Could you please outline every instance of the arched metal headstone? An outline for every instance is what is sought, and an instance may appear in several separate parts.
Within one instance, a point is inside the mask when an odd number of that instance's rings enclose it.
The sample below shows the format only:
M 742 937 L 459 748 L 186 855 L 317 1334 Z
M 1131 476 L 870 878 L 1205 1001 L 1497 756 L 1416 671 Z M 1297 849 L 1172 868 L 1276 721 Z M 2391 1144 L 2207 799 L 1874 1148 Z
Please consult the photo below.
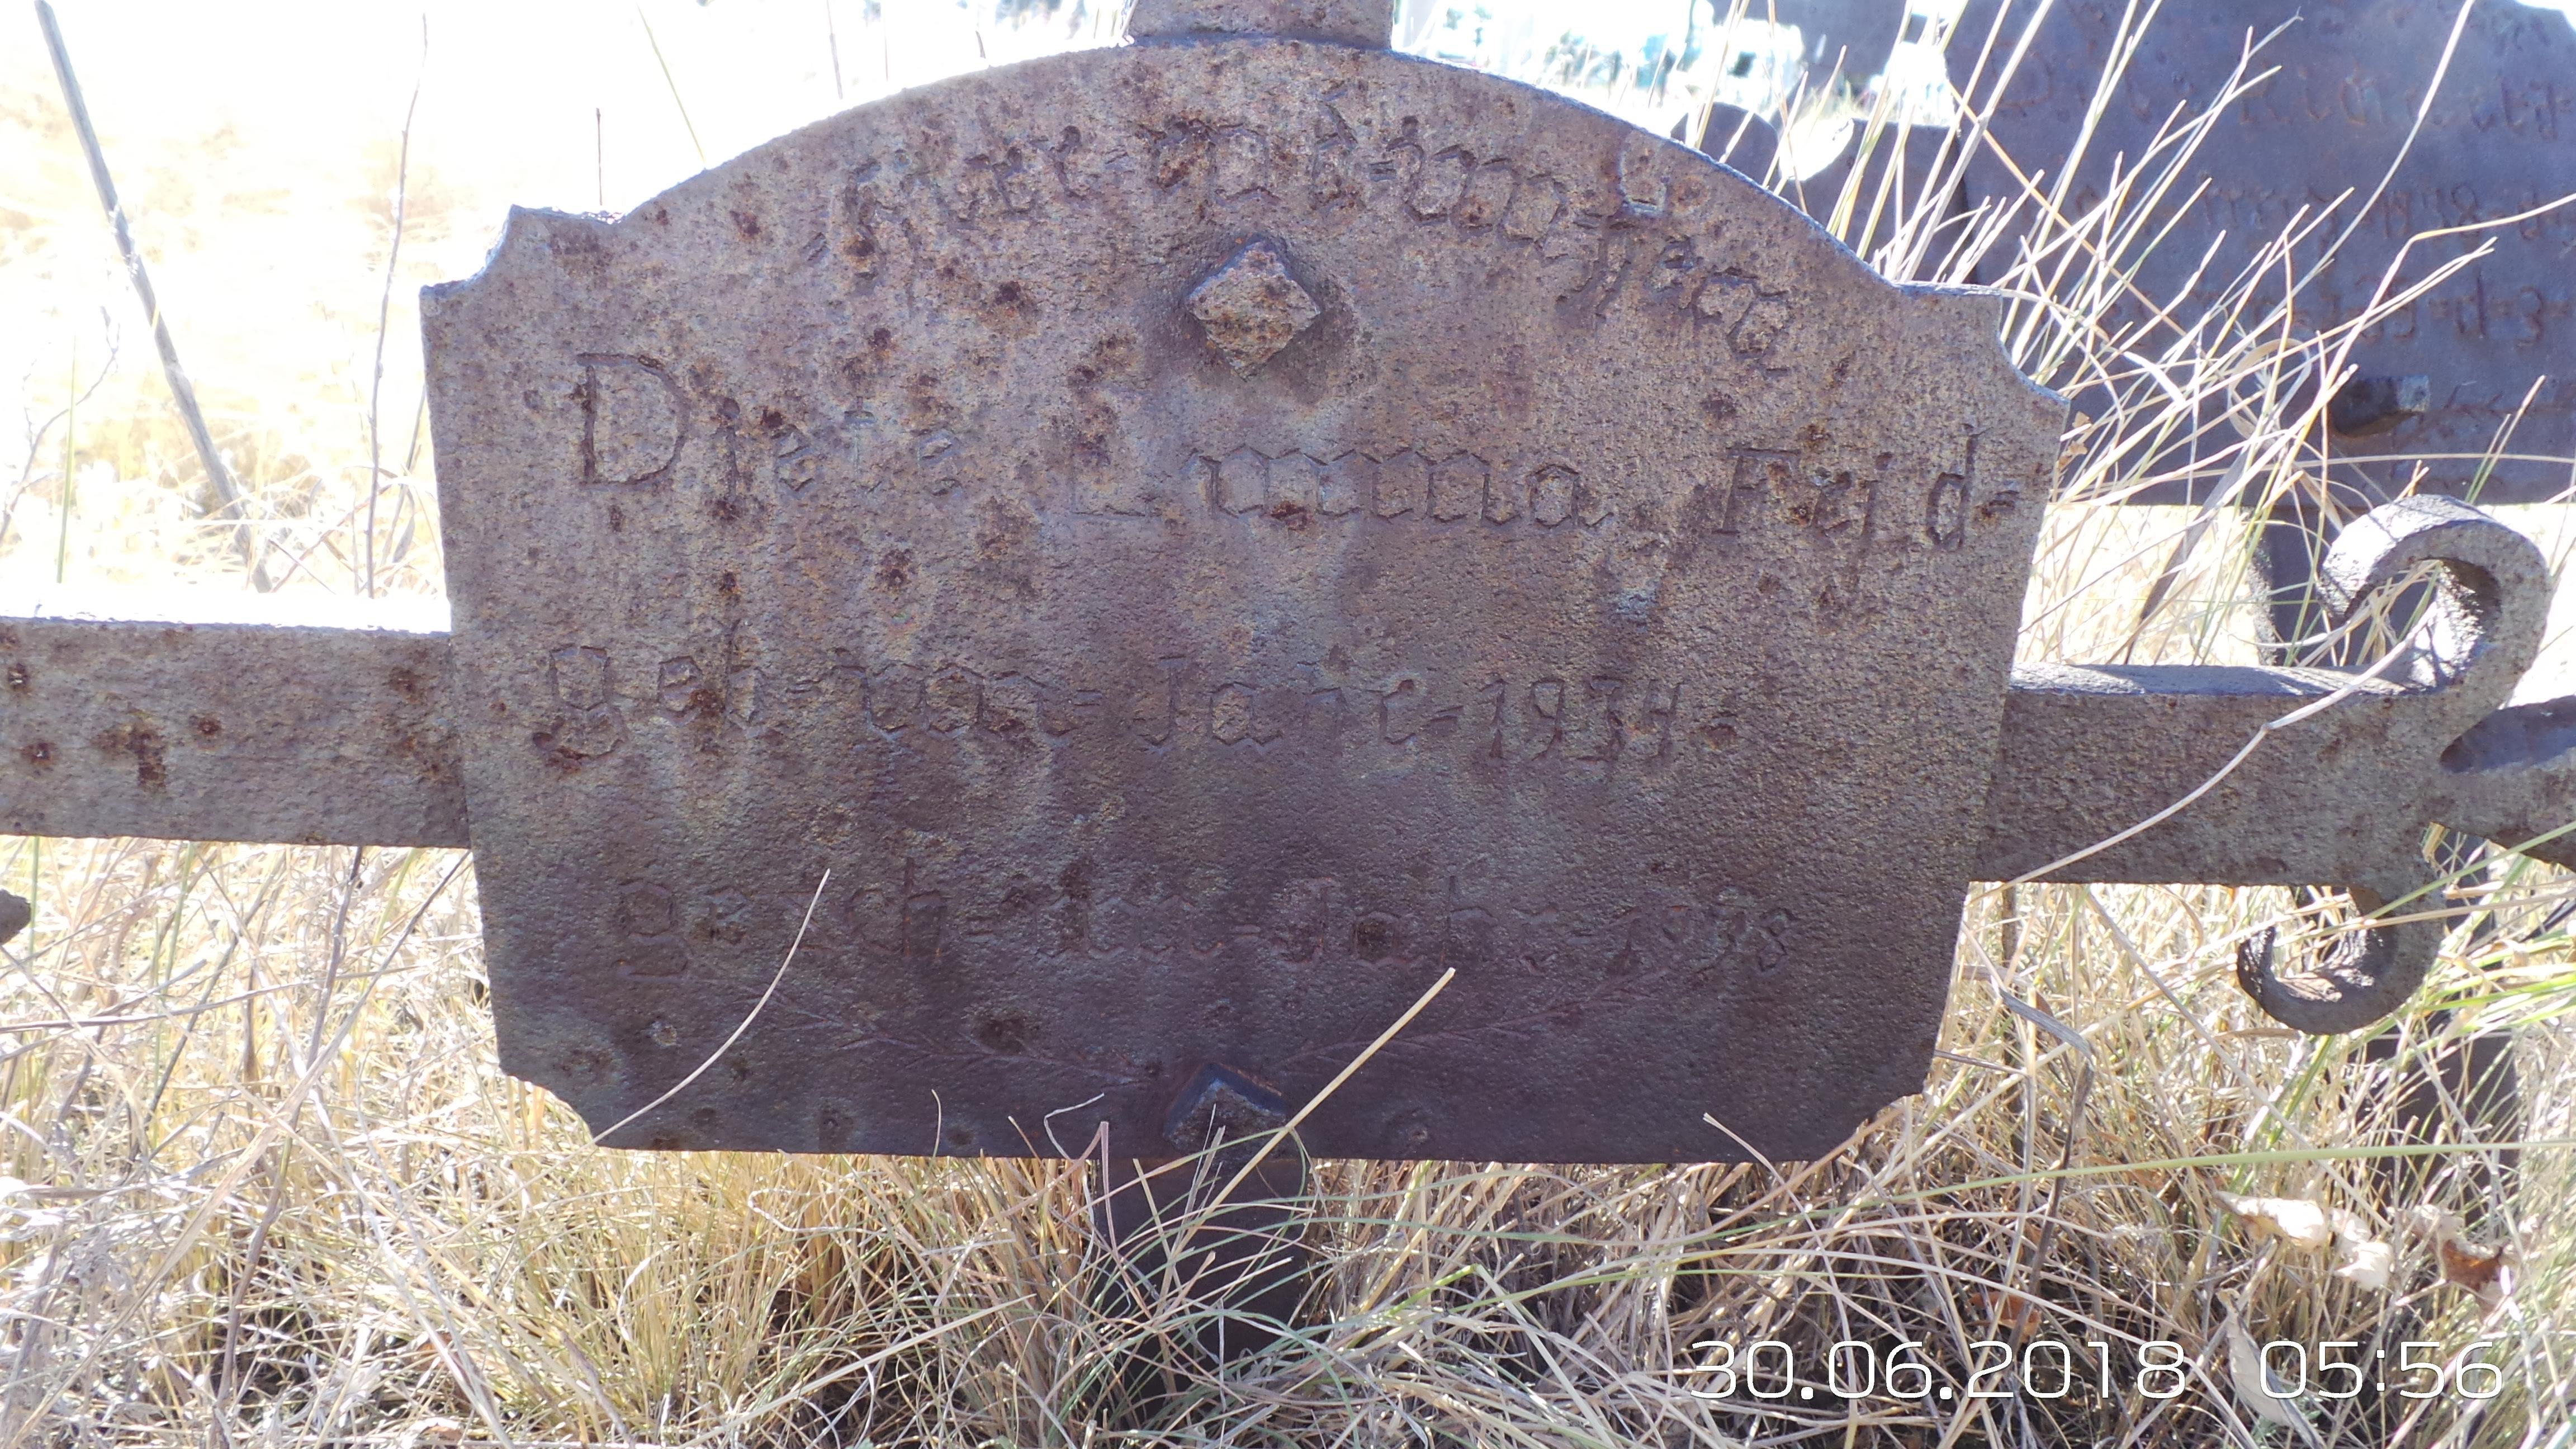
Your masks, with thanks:
M 2526 540 L 2440 499 L 2389 508 L 2337 547 L 2350 604 L 2418 561 L 2444 563 L 2447 607 L 2413 676 L 2246 670 L 2010 670 L 2016 622 L 2064 409 L 2004 361 L 1991 296 L 1885 284 L 1788 206 L 1694 153 L 1530 88 L 1386 53 L 1384 6 L 1146 6 L 1146 43 L 981 73 L 848 113 L 755 150 L 613 221 L 521 211 L 479 277 L 431 290 L 425 306 L 453 636 L 0 621 L 0 826 L 16 831 L 473 845 L 504 1061 L 631 1147 L 1015 1154 L 1079 1149 L 1105 1123 L 1115 1152 L 1160 1157 L 1309 1097 L 1448 968 L 1449 990 L 1302 1128 L 1318 1155 L 1608 1161 L 1813 1156 L 1923 1080 L 1971 878 L 2214 880 L 2349 886 L 2371 908 L 2416 888 L 2430 821 L 2516 843 L 2576 817 L 2576 762 L 2561 714 L 2494 712 L 2536 647 L 2546 577 Z M 2284 1020 L 2336 1030 L 2392 1009 L 2431 957 L 2426 926 L 2362 931 L 2315 973 L 2258 982 Z M 2189 811 L 2100 855 L 2066 859 L 2182 797 L 2265 721 L 2347 691 Z M 674 1092 L 755 1011 L 827 870 L 831 880 L 774 997 L 709 1070 Z

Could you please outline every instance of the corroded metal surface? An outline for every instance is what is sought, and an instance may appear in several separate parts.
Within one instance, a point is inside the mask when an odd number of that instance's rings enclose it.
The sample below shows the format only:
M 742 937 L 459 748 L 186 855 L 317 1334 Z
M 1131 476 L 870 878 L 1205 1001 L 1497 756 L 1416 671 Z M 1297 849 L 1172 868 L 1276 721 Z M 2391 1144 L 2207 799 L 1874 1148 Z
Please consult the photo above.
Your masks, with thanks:
M 611 223 L 521 212 L 484 273 L 425 304 L 468 776 L 504 1061 L 610 1127 L 684 1077 L 759 998 L 826 869 L 832 878 L 777 998 L 717 1071 L 612 1136 L 624 1145 L 1027 1152 L 1110 1123 L 1113 1148 L 1149 1155 L 1182 1082 L 1220 1060 L 1301 1101 L 1450 966 L 1457 983 L 1304 1130 L 1320 1154 L 1654 1160 L 1740 1152 L 1704 1111 L 1774 1156 L 1814 1153 L 1920 1080 L 1939 1020 L 2027 563 L 2063 411 L 2001 358 L 1991 298 L 1889 287 L 1776 200 L 1692 152 L 1531 88 L 1381 52 L 1251 39 L 1137 46 L 995 70 L 849 114 L 766 146 Z
M 2343 886 L 2364 910 L 2418 900 L 2410 914 L 2431 909 L 2424 827 L 2437 822 L 2514 847 L 2576 818 L 2576 752 L 2548 729 L 2516 729 L 2520 716 L 2495 714 L 2538 651 L 2550 593 L 2545 562 L 2529 540 L 2459 503 L 2431 496 L 2387 505 L 2348 528 L 2325 560 L 2331 604 L 2344 614 L 2418 565 L 2439 560 L 2443 569 L 2431 619 L 2414 650 L 2375 676 L 2324 670 L 2197 667 L 2034 667 L 2017 671 L 1982 856 L 1991 876 L 2080 881 L 2266 883 Z M 2335 978 L 2299 994 L 2258 997 L 2276 1018 L 2311 1031 L 2351 1030 L 2388 1014 L 2414 989 L 2440 941 L 2442 924 L 2430 920 L 2353 934 L 2321 970 Z M 2064 858 L 2117 836 L 2184 798 L 2207 780 L 2217 784 L 2155 828 L 2063 865 Z M 2230 773 L 2230 760 L 2271 723 L 2311 706 L 2311 717 L 2279 729 Z
M 1882 74 L 1905 26 L 1908 6 L 1901 0 L 1781 0 L 1777 4 L 1766 1 L 1745 6 L 1746 17 L 1771 20 L 1798 27 L 1808 63 L 1817 71 L 1812 81 L 1820 84 L 1825 74 L 1838 72 L 1845 82 L 1856 86 Z M 1720 3 L 1714 10 L 1722 18 L 1730 7 Z
M 2576 699 L 2500 707 L 2457 734 L 2452 728 L 2512 677 L 2511 658 L 2484 655 L 2470 694 L 2439 698 L 2403 681 L 2332 670 L 2190 666 L 2023 666 L 2014 672 L 1975 879 L 2010 879 L 2041 869 L 2145 820 L 2220 771 L 2240 746 L 2271 721 L 2342 691 L 2349 697 L 2270 744 L 2225 786 L 2142 838 L 2038 876 L 2045 880 L 2343 884 L 2386 876 L 2389 860 L 2413 854 L 2420 825 L 2434 822 L 2576 869 L 2576 716 Z M 92 741 L 95 769 L 15 771 L 3 797 L 10 822 L 43 821 L 43 834 L 463 846 L 468 839 L 452 727 L 428 705 L 445 697 L 446 636 L 343 630 L 10 619 L 0 633 L 23 641 L 39 627 L 80 670 L 148 643 L 155 720 L 241 717 L 240 698 L 278 699 L 278 679 L 329 680 L 348 698 L 348 682 L 382 681 L 377 707 L 270 718 L 256 750 L 218 749 L 202 731 L 186 730 L 215 769 L 188 768 L 196 798 L 185 817 L 138 818 L 139 765 L 130 750 L 97 745 L 99 712 L 127 709 L 136 695 L 111 674 L 94 687 L 15 694 L 5 718 L 18 765 L 52 763 L 55 738 Z M 2527 567 L 2512 571 L 2519 597 L 2539 596 Z M 373 713 L 382 728 L 346 728 Z
M 2064 205 L 2075 216 L 2098 204 L 2116 166 L 2132 172 L 2178 109 L 2195 116 L 2220 96 L 2249 39 L 2287 27 L 2259 53 L 2248 75 L 2278 68 L 2229 108 L 2172 195 L 2176 206 L 2203 187 L 2141 267 L 2118 322 L 2183 299 L 2179 314 L 2190 319 L 2303 212 L 2331 218 L 2291 252 L 2297 269 L 2316 268 L 2325 245 L 2351 227 L 2337 257 L 2298 293 L 2296 324 L 2319 335 L 2360 315 L 2393 270 L 2392 295 L 2491 241 L 2495 250 L 2361 334 L 2349 357 L 2362 386 L 2335 399 L 2338 454 L 2397 458 L 2340 465 L 2337 472 L 2384 498 L 2400 492 L 2419 458 L 2429 470 L 2421 487 L 2498 502 L 2542 501 L 2569 490 L 2576 432 L 2576 204 L 2502 223 L 2576 189 L 2576 35 L 2564 15 L 2503 0 L 2476 0 L 2411 148 L 2406 146 L 2463 2 L 2400 4 L 2369 0 L 2206 0 L 2165 5 L 2100 113 L 2087 117 L 2123 8 L 2061 2 L 2050 9 L 1992 108 L 1989 137 L 1965 171 L 1964 205 L 2021 194 L 1996 146 L 2028 172 L 2061 176 L 2077 134 L 2092 131 Z M 1974 0 L 1948 48 L 1954 80 L 1992 96 L 2034 4 Z M 2502 460 L 2480 484 L 2480 454 L 2545 375 Z M 2218 481 L 2216 464 L 2139 501 L 2203 496 Z M 2236 434 L 2214 414 L 2204 453 L 2235 444 Z M 2189 456 L 2158 461 L 2158 472 L 2194 467 Z M 1980 272 L 1993 276 L 2014 238 Z
M 1134 0 L 1128 26 L 1131 37 L 1179 39 L 1272 35 L 1380 48 L 1387 46 L 1394 18 L 1395 0 Z
M 2408 654 L 2369 678 L 2326 670 L 2009 669 L 2012 633 L 2063 411 L 2003 364 L 1989 297 L 1886 286 L 1778 201 L 1694 154 L 1521 86 L 1339 45 L 1199 38 L 989 72 L 826 122 L 696 179 L 618 222 L 521 212 L 485 273 L 426 302 L 455 636 L 7 620 L 0 822 L 13 831 L 454 844 L 471 813 L 504 1059 L 626 1145 L 1171 1156 L 1275 1127 L 1452 967 L 1449 988 L 1300 1129 L 1321 1155 L 1619 1161 L 1810 1156 L 1922 1081 L 1971 877 L 2327 885 L 2402 911 L 2435 822 L 2568 863 L 2576 800 L 2576 701 L 2497 709 L 2536 648 L 2547 578 L 2529 542 L 2445 499 L 2390 504 L 2345 532 L 2327 559 L 2328 606 L 2346 614 L 2433 564 L 2438 607 Z M 2324 959 L 2250 971 L 2264 1008 L 2311 1031 L 2351 1027 L 2393 1008 L 2431 957 L 2427 927 L 2357 930 Z
M 446 714 L 446 636 L 370 630 L 0 618 L 0 832 L 34 835 L 112 835 L 304 843 L 463 846 L 467 841 L 456 733 Z
M 2576 870 L 2576 832 L 2568 828 L 2576 819 L 2576 696 L 2507 707 L 2482 721 L 2445 752 L 2444 765 L 2455 773 L 2459 795 L 2447 822 L 2470 834 L 2504 844 L 2563 867 Z

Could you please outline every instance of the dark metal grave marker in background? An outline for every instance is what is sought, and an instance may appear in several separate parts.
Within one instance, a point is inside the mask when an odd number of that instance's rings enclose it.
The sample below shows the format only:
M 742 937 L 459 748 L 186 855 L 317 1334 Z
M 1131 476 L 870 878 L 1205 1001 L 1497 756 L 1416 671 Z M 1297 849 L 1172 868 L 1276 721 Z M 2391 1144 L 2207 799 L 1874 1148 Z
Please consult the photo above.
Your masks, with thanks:
M 1119 1156 L 1170 1157 L 1262 1102 L 1303 1103 L 1450 968 L 1455 984 L 1300 1129 L 1318 1155 L 1617 1162 L 1814 1156 L 1923 1078 L 1944 1007 L 1962 901 L 1976 877 L 2341 886 L 2375 910 L 2425 884 L 2420 842 L 2434 821 L 2513 845 L 2576 818 L 2576 707 L 2497 711 L 2537 647 L 2548 583 L 2527 540 L 2446 499 L 2392 504 L 2341 539 L 2330 568 L 2348 608 L 2420 562 L 2444 565 L 2441 607 L 2413 665 L 2380 678 L 2276 669 L 2051 669 L 2010 677 L 2015 627 L 2064 411 L 2003 359 L 1992 296 L 1885 284 L 1788 206 L 1692 152 L 1531 88 L 1387 53 L 1385 6 L 1141 6 L 1143 44 L 983 72 L 849 113 L 759 148 L 612 221 L 521 211 L 479 277 L 431 291 L 425 309 L 455 633 L 434 636 L 12 620 L 0 624 L 0 829 L 473 846 L 504 1062 L 631 1147 L 1019 1154 L 1081 1149 L 1101 1126 Z M 2376 1020 L 2421 978 L 2438 927 L 2357 930 L 2324 962 L 2255 983 L 2268 1011 L 2313 1031 Z M 2342 693 L 2185 811 L 2099 855 L 2067 859 L 2183 798 L 2263 725 Z M 827 869 L 831 880 L 775 999 L 688 1090 L 672 1093 L 754 1011 Z
M 2156 215 L 2181 214 L 2136 273 L 2136 292 L 2112 314 L 2122 324 L 2163 306 L 2192 321 L 2303 213 L 2330 218 L 2290 253 L 2302 275 L 2339 236 L 2340 250 L 2297 295 L 2296 324 L 2310 337 L 2363 315 L 2393 267 L 2392 295 L 2491 240 L 2494 251 L 2362 333 L 2349 358 L 2357 374 L 2329 406 L 2339 482 L 2371 501 L 2399 495 L 2421 462 L 2420 488 L 2496 503 L 2538 502 L 2569 495 L 2576 422 L 2576 204 L 2493 226 L 2576 190 L 2576 39 L 2566 16 L 2506 0 L 2200 0 L 2165 4 L 2098 113 L 2092 110 L 2124 12 L 2118 4 L 2060 2 L 2048 8 L 2016 64 L 2035 0 L 1972 0 L 1947 46 L 1952 79 L 1989 118 L 1967 161 L 1958 205 L 2005 204 L 2023 195 L 2014 165 L 2053 188 L 2080 137 L 2085 149 L 2063 203 L 2069 216 L 2090 210 L 2120 175 L 2136 174 L 2159 132 L 2217 101 L 2250 42 L 2282 30 L 2257 53 L 2247 75 L 2278 69 L 2228 108 Z M 1858 168 L 1864 193 L 1880 185 L 1888 155 L 1902 158 L 1909 201 L 1932 179 L 1938 136 L 1923 131 L 1882 137 L 1878 158 Z M 2135 501 L 2198 501 L 2213 494 L 2225 468 L 2215 460 Z M 1849 158 L 1805 185 L 1805 205 L 1830 208 L 1855 169 Z M 2541 385 L 2490 474 L 2482 458 L 2537 382 Z M 2195 448 L 2204 459 L 2239 441 L 2216 417 Z M 2011 261 L 2016 238 L 2008 234 L 1978 269 L 1993 278 Z M 2471 8 L 2429 108 L 2424 105 L 2465 2 Z M 2154 463 L 2158 473 L 2195 468 L 2189 452 Z M 2150 350 L 2171 342 L 2168 329 L 2149 336 Z M 2255 294 L 2277 302 L 2277 280 Z

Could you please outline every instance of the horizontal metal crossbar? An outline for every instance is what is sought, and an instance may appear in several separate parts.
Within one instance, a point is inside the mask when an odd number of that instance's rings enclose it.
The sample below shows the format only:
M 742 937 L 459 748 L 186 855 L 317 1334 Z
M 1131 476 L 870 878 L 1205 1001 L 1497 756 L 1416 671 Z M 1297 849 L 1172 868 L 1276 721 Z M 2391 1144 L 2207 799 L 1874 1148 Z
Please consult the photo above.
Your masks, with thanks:
M 2373 867 L 2366 820 L 2420 808 L 2421 817 L 2576 868 L 2576 832 L 2534 841 L 2576 817 L 2576 697 L 2500 711 L 2462 737 L 2432 781 L 2362 777 L 2349 763 L 2425 696 L 2395 684 L 2332 671 L 2245 667 L 2036 667 L 2015 672 L 1977 873 L 1981 879 L 2314 884 L 2355 880 Z M 157 837 L 280 843 L 465 846 L 471 841 L 447 678 L 447 635 L 376 630 L 65 620 L 0 621 L 2 831 L 27 835 Z M 2234 770 L 2230 761 L 2269 724 L 2344 693 Z M 2199 791 L 2199 797 L 2153 827 L 2086 854 Z

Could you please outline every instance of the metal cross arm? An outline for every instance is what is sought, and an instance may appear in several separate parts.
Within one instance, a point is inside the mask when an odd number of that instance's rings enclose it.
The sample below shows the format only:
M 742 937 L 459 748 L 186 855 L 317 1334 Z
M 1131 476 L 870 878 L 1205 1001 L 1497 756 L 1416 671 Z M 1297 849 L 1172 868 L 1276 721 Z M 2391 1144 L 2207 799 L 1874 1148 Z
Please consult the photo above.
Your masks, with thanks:
M 2250 985 L 2280 1020 L 2339 1031 L 2391 1011 L 2431 963 L 2439 927 L 2412 921 L 2434 824 L 2518 845 L 2576 819 L 2569 705 L 2502 709 L 2536 650 L 2548 579 L 2531 543 L 2456 501 L 2393 502 L 2338 540 L 2328 568 L 2347 614 L 2431 569 L 2438 603 L 2406 652 L 2375 671 L 2013 669 L 2014 636 L 2067 413 L 2004 356 L 1996 295 L 1887 282 L 1782 201 L 1690 150 L 1531 87 L 1389 53 L 1386 5 L 1358 0 L 1169 0 L 1137 7 L 1137 44 L 978 72 L 831 118 L 696 177 L 617 220 L 517 211 L 482 272 L 423 301 L 452 635 L 13 620 L 0 625 L 0 830 L 472 846 L 502 1065 L 564 1097 L 614 1146 L 910 1152 L 1186 1154 L 1213 1101 L 1313 1104 L 1297 1135 L 1318 1156 L 1579 1162 L 1813 1158 L 1923 1079 L 1942 1023 L 1968 883 L 1979 878 L 2283 883 L 2343 889 L 2388 920 Z
M 366 844 L 464 847 L 469 843 L 459 749 L 448 707 L 448 641 L 446 635 L 340 628 L 0 617 L 0 718 L 7 754 L 0 777 L 0 831 L 34 836 L 123 836 L 309 844 Z
M 2343 535 L 2328 563 L 2348 611 L 2421 562 L 2445 567 L 2439 606 L 2403 669 L 2370 672 L 2223 666 L 2022 666 L 2012 674 L 1975 876 L 1995 880 L 2273 884 L 2345 887 L 2364 910 L 2389 907 L 2426 887 L 2422 834 L 2434 823 L 2576 869 L 2576 697 L 2500 708 L 2537 648 L 2549 594 L 2543 559 L 2523 537 L 2462 505 L 2426 498 L 2383 508 Z M 387 630 L 32 618 L 0 619 L 2 831 L 37 836 L 130 836 L 282 843 L 465 847 L 472 844 L 444 634 Z M 2344 1030 L 2384 1017 L 2414 988 L 2441 929 L 2431 926 L 2361 933 L 2370 950 L 2343 964 L 2339 999 L 2266 998 L 2266 1010 L 2309 1030 Z M 616 699 L 619 711 L 654 711 L 655 697 Z

